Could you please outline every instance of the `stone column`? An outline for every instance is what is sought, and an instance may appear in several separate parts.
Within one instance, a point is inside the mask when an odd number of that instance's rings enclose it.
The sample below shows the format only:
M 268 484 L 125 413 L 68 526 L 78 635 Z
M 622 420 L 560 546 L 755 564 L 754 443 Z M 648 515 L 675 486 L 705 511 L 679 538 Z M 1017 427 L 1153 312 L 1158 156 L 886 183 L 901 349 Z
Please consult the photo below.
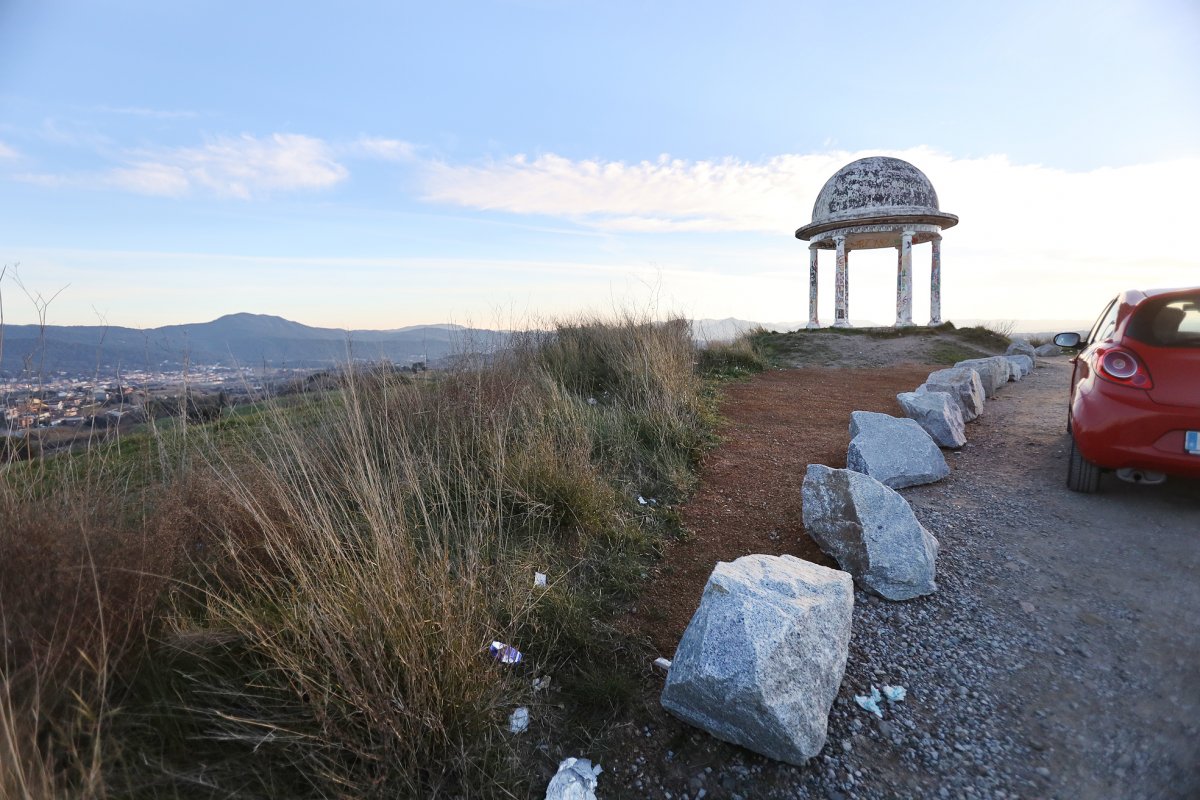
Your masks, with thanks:
M 941 239 L 940 235 L 935 235 L 931 243 L 932 247 L 931 264 L 931 293 L 930 297 L 931 311 L 930 325 L 934 326 L 942 324 L 941 313 L 941 254 L 940 245 Z
M 901 237 L 901 243 L 898 249 L 897 287 L 896 304 L 896 327 L 913 326 L 912 315 L 912 246 L 913 232 L 904 230 Z
M 810 246 L 809 304 L 809 320 L 806 327 L 812 329 L 820 327 L 818 315 L 818 258 L 819 248 L 815 244 Z
M 850 327 L 848 312 L 848 255 L 846 247 L 846 240 L 844 236 L 835 236 L 836 252 L 835 301 L 835 316 L 834 327 Z

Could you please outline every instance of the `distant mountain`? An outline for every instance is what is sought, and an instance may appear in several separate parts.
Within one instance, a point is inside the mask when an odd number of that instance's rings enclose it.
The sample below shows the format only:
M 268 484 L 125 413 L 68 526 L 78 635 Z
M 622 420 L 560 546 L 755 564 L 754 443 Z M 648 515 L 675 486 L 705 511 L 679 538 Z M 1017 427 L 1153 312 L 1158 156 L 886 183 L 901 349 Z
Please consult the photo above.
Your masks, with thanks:
M 272 315 L 242 313 L 226 315 L 210 322 L 175 325 L 146 329 L 92 326 L 66 326 L 6 325 L 1 332 L 0 374 L 8 376 L 100 373 L 108 378 L 118 370 L 173 369 L 187 364 L 256 367 L 320 368 L 353 359 L 408 364 L 419 359 L 433 362 L 455 353 L 489 352 L 506 343 L 510 333 L 449 324 L 420 325 L 388 330 L 349 330 L 313 327 Z M 692 320 L 692 333 L 697 341 L 727 341 L 757 327 L 788 332 L 804 327 L 807 321 L 761 322 L 732 318 Z M 1016 322 L 1016 331 L 1086 330 L 1089 324 L 1069 321 L 1033 320 Z M 854 326 L 866 327 L 878 324 L 868 320 L 852 320 Z M 960 327 L 981 322 L 977 320 L 955 321 Z
M 25 373 L 52 375 L 61 371 L 77 374 L 98 370 L 109 375 L 115 370 L 170 369 L 184 364 L 259 367 L 323 367 L 353 358 L 374 361 L 386 359 L 403 365 L 419 360 L 436 360 L 455 353 L 489 351 L 503 343 L 507 333 L 449 325 L 414 326 L 390 331 L 317 328 L 270 315 L 242 313 L 227 315 L 210 322 L 167 326 L 142 330 L 122 327 L 62 326 L 11 325 L 4 327 L 0 371 L 9 376 Z

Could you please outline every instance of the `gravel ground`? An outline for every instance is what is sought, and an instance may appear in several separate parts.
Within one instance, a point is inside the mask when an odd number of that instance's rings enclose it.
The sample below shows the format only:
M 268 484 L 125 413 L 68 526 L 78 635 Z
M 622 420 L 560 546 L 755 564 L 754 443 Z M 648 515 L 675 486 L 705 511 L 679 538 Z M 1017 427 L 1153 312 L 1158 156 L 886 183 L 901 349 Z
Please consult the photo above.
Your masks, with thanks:
M 829 738 L 822 754 L 801 768 L 778 764 L 689 729 L 649 702 L 606 761 L 599 797 L 732 798 L 1200 798 L 1200 495 L 1200 481 L 1173 480 L 1160 487 L 1131 486 L 1106 476 L 1102 495 L 1084 496 L 1066 491 L 1065 396 L 1071 366 L 1063 359 L 1050 359 L 1021 384 L 1011 384 L 989 403 L 982 418 L 968 427 L 969 445 L 949 458 L 953 473 L 940 483 L 903 491 L 921 520 L 941 540 L 936 595 L 894 604 L 856 590 L 853 634 L 845 679 L 829 720 Z M 883 721 L 856 707 L 852 697 L 884 683 L 907 686 L 907 700 L 884 708 Z

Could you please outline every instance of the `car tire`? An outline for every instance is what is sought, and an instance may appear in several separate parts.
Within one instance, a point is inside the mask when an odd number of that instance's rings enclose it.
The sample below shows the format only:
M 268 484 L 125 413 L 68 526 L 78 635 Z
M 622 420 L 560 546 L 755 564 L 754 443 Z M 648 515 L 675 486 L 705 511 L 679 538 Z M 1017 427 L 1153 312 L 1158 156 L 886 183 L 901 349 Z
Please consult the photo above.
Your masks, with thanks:
M 1069 457 L 1067 481 L 1067 485 L 1072 491 L 1089 494 L 1098 492 L 1099 486 L 1101 469 L 1084 458 L 1078 450 L 1072 437 Z

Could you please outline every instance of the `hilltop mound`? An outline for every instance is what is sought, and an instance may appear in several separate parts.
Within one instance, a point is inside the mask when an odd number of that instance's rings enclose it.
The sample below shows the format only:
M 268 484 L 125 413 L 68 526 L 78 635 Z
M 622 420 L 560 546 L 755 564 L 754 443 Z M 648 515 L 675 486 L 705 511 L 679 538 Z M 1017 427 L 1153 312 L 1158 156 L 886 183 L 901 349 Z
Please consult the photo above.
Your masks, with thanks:
M 823 328 L 810 330 L 802 329 L 787 333 L 773 331 L 756 334 L 753 341 L 775 366 L 784 367 L 834 366 L 875 368 L 904 363 L 923 364 L 952 364 L 962 360 L 1002 353 L 1010 342 L 1009 337 L 985 327 L 956 328 L 950 323 L 935 327 L 919 326 L 904 328 L 883 327 L 873 328 Z

